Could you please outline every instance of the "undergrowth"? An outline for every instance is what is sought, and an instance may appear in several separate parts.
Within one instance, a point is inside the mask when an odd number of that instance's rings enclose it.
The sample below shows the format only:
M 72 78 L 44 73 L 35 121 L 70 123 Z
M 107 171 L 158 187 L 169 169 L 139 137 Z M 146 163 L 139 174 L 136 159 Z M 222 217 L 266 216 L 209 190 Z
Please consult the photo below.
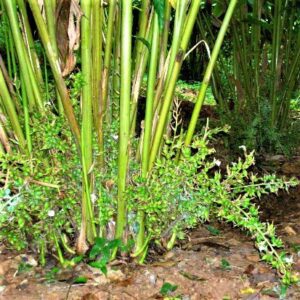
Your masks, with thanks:
M 126 197 L 128 202 L 128 225 L 127 232 L 128 240 L 135 240 L 139 229 L 137 220 L 138 212 L 143 211 L 145 215 L 147 236 L 145 247 L 152 243 L 157 243 L 170 250 L 176 243 L 176 239 L 183 239 L 187 230 L 194 228 L 201 222 L 206 222 L 215 217 L 224 222 L 228 222 L 249 232 L 253 239 L 262 259 L 272 265 L 281 274 L 283 283 L 288 285 L 297 279 L 291 272 L 292 258 L 284 250 L 282 240 L 276 236 L 273 224 L 260 222 L 258 206 L 252 200 L 266 193 L 276 193 L 280 189 L 287 189 L 298 184 L 295 179 L 285 180 L 272 175 L 258 176 L 250 171 L 254 163 L 254 152 L 248 153 L 243 146 L 244 158 L 226 167 L 226 173 L 221 172 L 220 166 L 221 162 L 214 158 L 215 150 L 208 145 L 219 132 L 228 131 L 228 127 L 212 129 L 206 127 L 202 134 L 195 136 L 191 147 L 183 147 L 180 139 L 176 138 L 166 141 L 161 157 L 157 162 L 146 180 L 142 178 L 137 164 L 132 164 Z M 32 134 L 33 142 L 39 145 L 33 159 L 29 159 L 17 154 L 0 155 L 1 174 L 0 239 L 18 250 L 29 248 L 40 253 L 40 262 L 44 265 L 48 254 L 56 252 L 60 262 L 64 264 L 75 255 L 74 245 L 75 235 L 80 223 L 80 165 L 71 136 L 60 117 L 48 113 L 46 117 L 36 116 L 35 122 L 40 124 Z M 95 178 L 96 185 L 92 195 L 95 211 L 99 213 L 96 221 L 101 239 L 100 244 L 106 245 L 105 240 L 112 240 L 115 227 L 117 166 L 116 165 L 118 137 L 115 131 L 118 126 L 112 126 L 106 134 L 106 148 L 110 154 L 105 158 L 107 167 L 104 171 L 97 170 Z M 103 270 L 109 259 L 106 253 L 105 260 L 98 264 Z
M 224 114 L 220 111 L 220 115 L 223 123 L 231 125 L 231 133 L 228 137 L 229 148 L 236 150 L 236 145 L 245 145 L 250 149 L 255 149 L 259 153 L 266 153 L 283 154 L 289 156 L 293 155 L 300 145 L 300 122 L 299 118 L 291 118 L 284 128 L 280 128 L 271 125 L 271 108 L 268 102 L 263 100 L 259 102 L 259 108 L 257 113 L 253 116 L 253 111 L 249 110 L 249 109 L 242 113 L 235 111 L 235 110 L 228 114 Z M 295 112 L 297 105 L 297 101 L 292 102 Z

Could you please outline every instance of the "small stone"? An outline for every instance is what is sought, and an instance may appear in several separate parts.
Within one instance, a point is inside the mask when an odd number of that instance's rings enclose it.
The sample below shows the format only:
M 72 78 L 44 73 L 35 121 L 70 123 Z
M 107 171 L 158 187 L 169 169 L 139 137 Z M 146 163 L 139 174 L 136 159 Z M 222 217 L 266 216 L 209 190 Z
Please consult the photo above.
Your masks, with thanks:
M 188 263 L 184 260 L 180 261 L 178 264 L 178 268 L 180 269 L 184 268 L 187 264 Z
M 296 236 L 297 234 L 295 230 L 290 226 L 289 225 L 285 227 L 284 230 L 289 236 Z
M 169 252 L 168 251 L 164 257 L 166 260 L 174 259 L 172 258 L 175 256 L 174 252 L 170 251 Z
M 260 259 L 259 255 L 253 254 L 249 254 L 251 255 L 247 255 L 246 258 L 247 260 L 251 262 L 256 263 L 260 261 Z
M 241 242 L 233 238 L 229 240 L 228 239 L 227 244 L 230 246 L 237 246 L 241 245 Z
M 156 274 L 150 274 L 149 277 L 149 281 L 151 285 L 155 285 L 156 283 L 157 278 Z
M 21 262 L 32 267 L 36 267 L 38 264 L 38 263 L 33 256 L 29 255 L 22 254 L 18 256 L 17 255 L 16 259 L 20 264 Z
M 115 282 L 117 282 L 125 280 L 126 278 L 125 274 L 120 270 L 108 270 L 107 277 L 110 281 Z

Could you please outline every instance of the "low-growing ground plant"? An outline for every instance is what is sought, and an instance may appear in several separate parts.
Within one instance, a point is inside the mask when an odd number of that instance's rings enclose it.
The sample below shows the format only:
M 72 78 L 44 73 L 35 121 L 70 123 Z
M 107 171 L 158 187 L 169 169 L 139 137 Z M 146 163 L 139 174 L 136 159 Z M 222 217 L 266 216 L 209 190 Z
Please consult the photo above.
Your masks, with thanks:
M 250 171 L 254 164 L 254 152 L 247 153 L 245 146 L 240 147 L 244 157 L 226 167 L 226 172 L 222 172 L 220 166 L 223 162 L 214 158 L 215 149 L 210 146 L 210 141 L 217 135 L 228 131 L 228 127 L 211 129 L 206 126 L 202 133 L 194 138 L 190 147 L 183 147 L 180 139 L 176 137 L 167 141 L 162 151 L 162 156 L 156 163 L 146 181 L 141 175 L 137 166 L 131 166 L 130 183 L 126 190 L 126 198 L 128 202 L 128 218 L 127 241 L 136 241 L 139 230 L 138 214 L 142 211 L 145 216 L 145 229 L 146 239 L 140 251 L 136 252 L 132 247 L 122 247 L 123 251 L 130 252 L 132 257 L 138 257 L 141 263 L 145 260 L 148 247 L 156 243 L 167 249 L 173 248 L 178 239 L 184 239 L 185 233 L 202 223 L 215 219 L 232 224 L 250 233 L 262 259 L 271 264 L 281 275 L 284 284 L 289 284 L 297 280 L 291 272 L 292 257 L 285 252 L 283 242 L 276 236 L 274 225 L 260 221 L 258 207 L 253 200 L 267 193 L 277 193 L 279 189 L 287 190 L 298 183 L 295 179 L 282 179 L 272 175 L 259 176 Z M 76 200 L 78 191 L 77 181 L 80 176 L 79 162 L 73 157 L 67 144 L 68 134 L 64 142 L 51 139 L 46 135 L 43 142 L 44 150 L 52 152 L 55 165 L 47 166 L 35 159 L 30 161 L 11 155 L 1 155 L 2 179 L 6 178 L 6 188 L 2 190 L 2 200 L 0 226 L 0 237 L 18 250 L 30 247 L 41 254 L 41 262 L 45 263 L 46 255 L 55 249 L 59 260 L 64 266 L 76 262 L 74 246 L 76 233 L 80 224 L 80 208 Z M 95 209 L 100 215 L 96 224 L 103 238 L 97 240 L 89 255 L 89 259 L 95 259 L 99 254 L 102 259 L 90 262 L 104 271 L 114 248 L 123 246 L 121 240 L 114 240 L 116 201 L 117 190 L 115 185 L 116 175 L 113 153 L 117 153 L 115 135 L 111 130 L 106 147 L 110 147 L 112 153 L 107 159 L 108 168 L 97 180 L 102 183 L 93 192 Z M 60 136 L 64 133 L 63 128 L 56 117 L 56 127 Z M 43 126 L 41 131 L 46 132 Z M 42 136 L 40 131 L 38 137 Z

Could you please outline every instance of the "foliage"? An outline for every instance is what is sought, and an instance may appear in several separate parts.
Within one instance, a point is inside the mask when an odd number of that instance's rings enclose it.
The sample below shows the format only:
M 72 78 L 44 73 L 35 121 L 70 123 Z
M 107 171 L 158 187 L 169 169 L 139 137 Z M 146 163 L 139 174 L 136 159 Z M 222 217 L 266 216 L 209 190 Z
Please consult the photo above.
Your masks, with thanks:
M 63 119 L 48 112 L 47 116 L 36 115 L 34 121 L 35 125 L 32 134 L 33 143 L 38 146 L 33 154 L 33 158 L 29 158 L 25 155 L 8 153 L 0 155 L 1 179 L 5 186 L 0 192 L 3 200 L 1 204 L 0 231 L 0 238 L 5 239 L 18 250 L 28 247 L 39 250 L 41 244 L 47 243 L 46 248 L 52 249 L 53 243 L 52 234 L 66 233 L 73 238 L 80 218 L 80 212 L 78 208 L 78 192 L 81 173 L 80 166 L 69 130 L 67 130 Z M 50 154 L 52 160 L 45 160 Z
M 171 157 L 176 157 L 177 150 L 181 148 L 181 142 L 177 140 L 166 144 L 163 151 L 163 157 L 158 160 L 149 177 L 146 181 L 139 177 L 134 178 L 134 184 L 128 188 L 127 195 L 130 211 L 136 211 L 141 208 L 146 216 L 146 228 L 150 237 L 158 243 L 167 238 L 171 241 L 174 237 L 183 238 L 186 229 L 194 228 L 200 222 L 206 222 L 215 216 L 221 220 L 231 223 L 250 232 L 263 259 L 279 270 L 283 277 L 284 283 L 291 283 L 294 279 L 290 272 L 291 260 L 285 251 L 276 252 L 283 247 L 282 241 L 276 236 L 273 224 L 264 223 L 259 220 L 259 211 L 253 199 L 267 193 L 275 193 L 280 189 L 286 189 L 297 184 L 297 179 L 286 181 L 273 175 L 266 175 L 262 177 L 258 177 L 249 170 L 254 165 L 254 152 L 247 153 L 244 147 L 245 160 L 240 159 L 226 168 L 227 172 L 223 175 L 219 168 L 221 162 L 211 157 L 216 150 L 209 147 L 209 141 L 213 135 L 219 133 L 222 129 L 206 129 L 202 136 L 197 136 L 193 141 L 191 147 L 184 147 L 179 164 Z M 135 234 L 137 225 L 133 217 L 130 222 Z
M 130 252 L 131 249 L 133 245 L 132 244 L 133 240 L 129 240 L 127 244 L 123 244 L 121 240 L 119 239 L 108 240 L 104 238 L 96 238 L 95 243 L 90 251 L 88 257 L 90 267 L 91 266 L 100 269 L 106 276 L 107 274 L 107 265 L 110 261 L 112 255 L 116 248 L 121 250 L 122 252 L 126 252 L 126 253 Z
M 294 32 L 298 25 L 291 22 L 281 30 L 280 13 L 284 11 L 279 0 L 273 8 L 268 1 L 263 8 L 263 18 L 266 23 L 249 21 L 246 1 L 229 0 L 226 4 L 213 0 L 213 20 L 207 12 L 207 6 L 212 5 L 203 1 L 165 1 L 161 0 L 123 1 L 110 0 L 107 6 L 103 1 L 81 2 L 78 7 L 59 5 L 52 1 L 45 1 L 44 15 L 37 0 L 0 0 L 0 34 L 0 49 L 4 59 L 0 69 L 0 168 L 1 192 L 0 238 L 16 249 L 30 248 L 40 253 L 40 262 L 44 266 L 48 252 L 55 253 L 62 266 L 70 266 L 84 260 L 106 273 L 107 262 L 116 256 L 117 251 L 129 253 L 140 262 L 144 261 L 151 241 L 169 249 L 192 228 L 215 217 L 246 230 L 252 235 L 263 258 L 282 274 L 284 285 L 293 282 L 294 278 L 290 271 L 291 260 L 282 249 L 283 243 L 275 236 L 274 225 L 260 222 L 258 208 L 251 200 L 256 197 L 295 185 L 297 181 L 280 179 L 272 175 L 259 177 L 251 173 L 255 154 L 244 151 L 245 157 L 221 171 L 220 162 L 213 157 L 215 150 L 209 147 L 209 142 L 215 134 L 228 131 L 228 127 L 209 130 L 208 125 L 202 133 L 194 135 L 202 104 L 213 94 L 220 109 L 226 112 L 231 110 L 225 101 L 234 99 L 233 115 L 225 115 L 231 121 L 255 112 L 250 118 L 245 118 L 245 128 L 250 123 L 252 132 L 247 137 L 257 147 L 257 136 L 266 138 L 268 133 L 274 142 L 280 138 L 272 128 L 286 128 L 290 98 L 295 97 L 294 88 L 297 77 L 298 61 L 290 56 L 295 47 Z M 186 88 L 198 93 L 186 134 L 182 128 L 178 111 L 170 118 L 171 107 L 178 108 L 176 84 L 181 74 L 181 68 L 191 43 L 195 22 L 206 45 L 214 44 L 204 74 L 201 85 L 193 83 Z M 137 137 L 136 126 L 143 78 L 147 78 L 146 111 Z M 283 65 L 278 54 L 281 50 L 280 38 L 275 33 L 290 34 Z M 215 67 L 223 41 L 236 7 L 237 11 L 226 48 Z M 273 43 L 265 42 L 261 48 L 258 43 L 261 33 L 265 37 L 272 26 Z M 61 10 L 70 15 L 70 23 L 54 17 L 60 14 Z M 289 80 L 283 95 L 276 94 L 287 76 Z M 260 16 L 259 1 L 253 1 L 253 14 Z M 70 41 L 62 33 L 74 30 L 74 26 L 78 29 Z M 266 75 L 259 69 L 270 61 L 271 68 L 267 68 Z M 266 78 L 261 89 L 261 76 Z M 271 123 L 266 123 L 272 110 Z M 209 82 L 212 77 L 213 84 L 210 91 Z M 55 277 L 55 269 L 48 277 Z M 247 69 L 249 53 L 251 62 Z M 66 69 L 70 76 L 65 78 Z M 186 85 L 178 82 L 180 88 Z M 241 142 L 236 134 L 236 142 Z
M 297 1 L 291 0 L 285 2 L 279 1 L 272 2 L 268 1 L 240 1 L 236 8 L 232 23 L 223 45 L 222 51 L 218 59 L 218 64 L 214 70 L 212 89 L 220 112 L 220 117 L 224 124 L 230 124 L 232 131 L 229 145 L 233 147 L 242 143 L 261 152 L 270 152 L 284 154 L 291 154 L 299 145 L 300 140 L 299 133 L 299 116 L 298 121 L 294 121 L 292 115 L 299 93 L 299 23 L 299 10 L 296 9 Z M 226 12 L 226 2 L 217 0 L 212 2 L 212 8 L 208 3 L 201 13 L 200 19 L 206 21 L 197 23 L 202 38 L 206 40 L 209 45 L 216 39 L 215 28 L 219 26 L 217 20 Z
M 292 155 L 296 150 L 299 145 L 300 137 L 300 122 L 297 117 L 295 120 L 291 119 L 287 122 L 286 128 L 282 130 L 278 130 L 276 127 L 272 126 L 270 118 L 271 110 L 270 104 L 262 99 L 259 104 L 260 107 L 258 112 L 255 116 L 246 114 L 242 115 L 238 114 L 235 112 L 224 114 L 220 110 L 220 115 L 222 115 L 222 121 L 228 124 L 231 124 L 231 135 L 228 137 L 229 147 L 236 151 L 236 145 L 242 144 L 251 149 L 255 149 L 260 153 L 281 153 L 287 155 Z
M 178 287 L 177 285 L 172 285 L 172 284 L 168 282 L 164 282 L 164 283 L 160 290 L 160 294 L 164 296 L 165 296 L 175 291 Z
M 158 16 L 160 30 L 162 30 L 164 25 L 164 13 L 165 7 L 164 9 L 165 3 L 165 1 L 163 0 L 153 0 L 153 3 L 155 11 Z

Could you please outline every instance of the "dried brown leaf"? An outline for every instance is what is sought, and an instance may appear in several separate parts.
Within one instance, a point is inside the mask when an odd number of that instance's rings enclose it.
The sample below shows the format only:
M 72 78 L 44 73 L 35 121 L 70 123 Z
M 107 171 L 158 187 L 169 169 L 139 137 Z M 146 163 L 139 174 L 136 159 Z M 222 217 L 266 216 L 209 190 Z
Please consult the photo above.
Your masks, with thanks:
M 62 75 L 66 76 L 72 72 L 76 64 L 76 58 L 73 52 L 79 48 L 80 32 L 80 21 L 83 14 L 82 13 L 78 0 L 59 0 L 56 11 L 56 22 L 57 42 L 61 64 Z

